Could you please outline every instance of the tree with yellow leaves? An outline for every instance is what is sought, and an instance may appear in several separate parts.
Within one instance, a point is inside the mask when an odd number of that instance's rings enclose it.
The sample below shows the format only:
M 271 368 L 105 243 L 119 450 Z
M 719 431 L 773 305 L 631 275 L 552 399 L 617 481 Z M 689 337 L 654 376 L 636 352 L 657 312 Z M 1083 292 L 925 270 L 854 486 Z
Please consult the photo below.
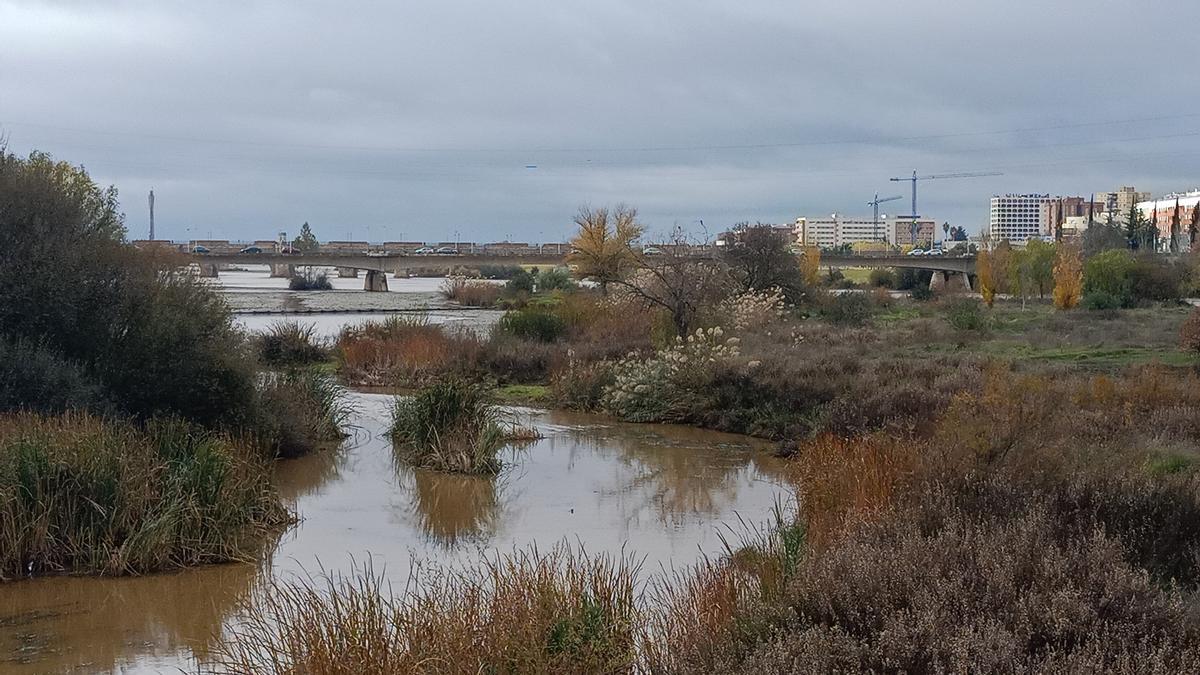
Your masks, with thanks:
M 1067 243 L 1059 244 L 1053 272 L 1055 285 L 1053 291 L 1053 297 L 1055 306 L 1060 309 L 1070 309 L 1076 306 L 1080 300 L 1082 294 L 1083 266 L 1081 252 L 1078 246 Z
M 572 249 L 567 259 L 577 277 L 596 281 L 600 286 L 602 293 L 607 294 L 608 285 L 624 278 L 636 265 L 637 255 L 634 249 L 635 243 L 643 235 L 643 226 L 637 222 L 637 209 L 620 204 L 614 209 L 582 207 L 574 220 L 579 230 L 571 242 Z
M 806 287 L 815 287 L 819 282 L 820 255 L 820 250 L 817 246 L 811 245 L 807 245 L 802 248 L 800 264 L 803 280 Z
M 976 257 L 976 273 L 978 289 L 985 303 L 989 307 L 993 306 L 997 288 L 996 268 L 993 262 L 992 252 L 980 250 Z

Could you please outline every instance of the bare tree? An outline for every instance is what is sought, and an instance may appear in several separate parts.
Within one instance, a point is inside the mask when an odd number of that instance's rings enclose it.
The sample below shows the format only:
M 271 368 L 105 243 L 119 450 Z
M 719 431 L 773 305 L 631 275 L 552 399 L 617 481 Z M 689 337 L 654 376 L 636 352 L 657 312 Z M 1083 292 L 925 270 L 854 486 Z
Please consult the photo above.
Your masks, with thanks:
M 676 228 L 668 243 L 654 249 L 652 254 L 634 253 L 640 270 L 615 282 L 648 307 L 662 308 L 670 314 L 677 335 L 683 337 L 689 334 L 700 312 L 726 298 L 733 288 L 734 282 L 725 263 L 706 253 L 693 253 L 693 247 L 680 228 Z

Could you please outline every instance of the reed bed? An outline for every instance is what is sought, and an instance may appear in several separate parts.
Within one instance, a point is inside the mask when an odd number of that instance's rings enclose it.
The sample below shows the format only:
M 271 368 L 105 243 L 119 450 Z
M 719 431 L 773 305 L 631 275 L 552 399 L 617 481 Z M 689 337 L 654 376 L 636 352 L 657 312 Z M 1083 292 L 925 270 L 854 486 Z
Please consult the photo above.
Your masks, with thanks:
M 638 660 L 638 628 L 642 621 L 639 605 L 638 563 L 627 557 L 597 556 L 561 544 L 546 554 L 533 548 L 482 560 L 481 564 L 463 569 L 422 569 L 398 595 L 368 566 L 349 576 L 324 575 L 277 583 L 257 590 L 244 619 L 221 643 L 216 665 L 224 672 L 242 674 L 270 672 L 327 675 L 358 673 L 632 673 Z
M 331 375 L 312 369 L 292 369 L 282 372 L 270 372 L 261 374 L 259 387 L 261 419 L 254 432 L 272 455 L 283 458 L 293 458 L 307 454 L 321 447 L 340 441 L 345 435 L 345 430 L 355 409 L 348 401 L 345 390 Z
M 440 293 L 446 299 L 468 307 L 490 308 L 495 306 L 501 297 L 505 287 L 498 284 L 480 280 L 471 280 L 464 277 L 456 276 L 447 278 L 441 286 Z
M 498 453 L 512 438 L 516 430 L 506 431 L 504 417 L 499 408 L 491 403 L 486 392 L 481 386 L 460 379 L 448 379 L 425 387 L 413 396 L 397 397 L 393 413 L 391 435 L 399 452 L 408 462 L 421 467 L 450 472 L 474 474 L 497 474 L 503 467 Z
M 298 321 L 278 321 L 271 324 L 265 332 L 254 337 L 260 358 L 267 365 L 279 367 L 290 367 L 305 366 L 323 362 L 329 358 L 329 350 L 315 334 L 313 324 L 303 324 Z
M 142 427 L 75 413 L 53 416 L 18 413 L 0 416 L 0 581 L 48 574 L 138 574 L 210 563 L 255 559 L 263 540 L 290 520 L 270 482 L 270 464 L 249 446 L 179 421 L 156 420 Z

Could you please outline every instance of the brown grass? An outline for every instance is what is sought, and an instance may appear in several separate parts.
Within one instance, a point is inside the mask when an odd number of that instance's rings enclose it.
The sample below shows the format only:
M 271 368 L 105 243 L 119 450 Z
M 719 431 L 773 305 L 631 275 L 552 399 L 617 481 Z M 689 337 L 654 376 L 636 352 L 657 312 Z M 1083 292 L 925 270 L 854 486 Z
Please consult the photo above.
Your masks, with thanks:
M 430 324 L 421 317 L 394 317 L 381 322 L 372 322 L 345 329 L 339 337 L 337 347 L 340 360 L 340 374 L 351 383 L 363 385 L 416 385 L 436 375 L 470 369 L 478 360 L 484 346 L 476 335 L 465 331 L 449 331 L 442 326 Z
M 607 673 L 631 671 L 636 661 L 636 631 L 640 621 L 636 563 L 625 557 L 591 556 L 583 551 L 560 546 L 545 554 L 534 549 L 483 560 L 481 564 L 465 570 L 424 569 L 398 595 L 369 567 L 350 577 L 327 575 L 286 583 L 278 582 L 257 591 L 245 621 L 227 635 L 217 661 L 224 672 L 236 673 L 307 673 L 313 675 L 363 673 Z
M 449 277 L 443 282 L 440 293 L 447 299 L 464 306 L 485 308 L 495 306 L 502 294 L 504 287 L 499 284 L 478 280 L 470 280 L 463 277 Z

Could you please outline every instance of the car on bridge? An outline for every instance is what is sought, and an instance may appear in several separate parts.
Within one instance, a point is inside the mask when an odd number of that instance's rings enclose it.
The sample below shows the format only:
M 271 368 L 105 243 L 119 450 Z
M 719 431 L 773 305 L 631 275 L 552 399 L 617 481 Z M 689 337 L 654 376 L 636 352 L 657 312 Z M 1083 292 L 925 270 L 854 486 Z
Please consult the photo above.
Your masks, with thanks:
M 440 255 L 458 255 L 459 251 L 452 247 L 444 246 L 436 249 L 436 253 Z
M 428 247 L 422 247 L 417 249 L 413 253 L 416 255 L 429 255 L 435 253 L 435 249 Z
M 240 254 L 263 254 L 263 249 L 257 246 L 247 246 L 239 251 Z
M 207 254 L 211 251 L 206 247 L 201 245 L 197 245 L 192 248 L 192 252 L 196 254 Z
M 648 246 L 643 248 L 642 252 L 644 256 L 645 255 L 650 256 L 663 255 L 663 250 L 657 247 L 652 246 Z

